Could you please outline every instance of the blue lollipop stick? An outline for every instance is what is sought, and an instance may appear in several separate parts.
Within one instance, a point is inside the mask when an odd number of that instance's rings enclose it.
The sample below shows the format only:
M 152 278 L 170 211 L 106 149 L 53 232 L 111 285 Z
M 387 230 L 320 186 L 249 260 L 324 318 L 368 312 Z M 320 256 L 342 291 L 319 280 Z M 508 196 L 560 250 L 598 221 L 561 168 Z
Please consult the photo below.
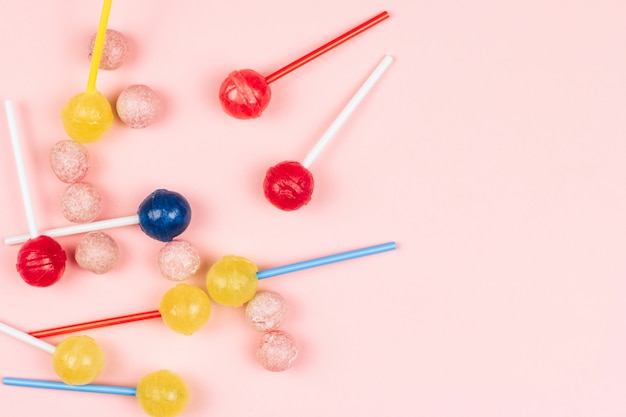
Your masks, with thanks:
M 62 382 L 54 381 L 30 379 L 8 377 L 4 377 L 2 381 L 4 385 L 24 387 L 35 388 L 40 388 L 61 390 L 86 392 L 106 394 L 111 394 L 132 396 L 136 396 L 136 388 L 129 387 L 102 385 L 91 384 L 83 385 L 69 385 Z
M 370 255 L 392 250 L 396 249 L 396 242 L 389 242 L 387 243 L 381 244 L 344 252 L 291 264 L 257 272 L 258 279 L 262 279 L 297 271 L 342 261 Z

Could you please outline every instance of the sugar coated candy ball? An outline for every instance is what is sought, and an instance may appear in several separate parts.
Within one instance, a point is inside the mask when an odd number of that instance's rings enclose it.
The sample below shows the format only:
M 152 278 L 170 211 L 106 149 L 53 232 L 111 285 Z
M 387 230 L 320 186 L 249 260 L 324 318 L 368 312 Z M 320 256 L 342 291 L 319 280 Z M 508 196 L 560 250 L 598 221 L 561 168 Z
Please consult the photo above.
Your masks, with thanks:
M 295 161 L 284 161 L 268 169 L 263 184 L 263 188 L 266 199 L 276 207 L 282 210 L 289 211 L 296 210 L 307 204 L 311 199 L 314 186 L 314 181 L 311 172 L 299 163 Z
M 77 182 L 67 186 L 62 195 L 61 200 L 61 205 L 63 216 L 69 221 L 75 223 L 83 223 L 90 222 L 100 215 L 102 208 L 102 202 L 101 195 L 93 185 L 85 182 Z
M 239 119 L 247 119 L 259 117 L 269 104 L 271 97 L 271 90 L 265 78 L 254 70 L 247 69 L 231 72 L 222 83 L 219 92 L 219 99 L 224 110 L 228 114 Z
M 55 371 L 64 382 L 70 385 L 82 385 L 90 383 L 100 375 L 104 365 L 104 355 L 102 350 L 95 341 L 95 340 L 88 336 L 72 336 L 65 339 L 57 345 L 53 355 L 53 366 Z
M 293 338 L 289 333 L 279 330 L 273 330 L 263 334 L 257 346 L 256 354 L 257 358 L 263 367 L 268 370 L 278 372 L 286 370 L 291 367 L 298 354 L 298 349 Z
M 188 404 L 190 396 L 189 391 L 184 381 L 178 375 L 166 370 L 161 370 L 149 374 L 143 377 L 137 385 L 136 396 L 143 410 L 151 417 L 173 417 L 177 416 L 184 411 Z
M 158 260 L 159 267 L 163 276 L 173 281 L 183 281 L 196 273 L 200 266 L 201 260 L 198 251 L 187 241 L 175 239 L 168 243 L 159 251 Z
M 174 331 L 186 335 L 190 335 L 202 328 L 209 320 L 211 309 L 210 300 L 206 293 L 199 288 L 181 283 L 166 292 L 162 298 L 159 307 L 159 311 L 165 324 Z
M 77 246 L 75 252 L 75 259 L 78 265 L 82 268 L 97 274 L 102 274 L 107 272 L 113 268 L 117 261 L 119 253 L 119 248 L 115 241 L 108 235 L 102 232 L 96 231 L 87 233 L 82 237 Z
M 73 140 L 63 140 L 56 143 L 50 153 L 50 162 L 52 169 L 55 174 L 62 182 L 69 183 L 73 183 L 79 181 L 85 176 L 90 164 L 89 154 L 85 146 Z
M 17 271 L 25 282 L 31 286 L 40 287 L 47 287 L 57 282 L 62 276 L 64 272 L 66 263 L 66 254 L 62 247 L 53 239 L 47 236 L 39 236 L 29 240 L 19 249 L 17 260 Z
M 120 94 L 116 102 L 116 108 L 118 116 L 124 123 L 132 128 L 137 129 L 146 127 L 152 123 L 158 116 L 160 111 L 161 103 L 159 96 L 151 89 L 147 86 L 143 85 L 131 85 Z
M 253 298 L 256 292 L 258 281 L 256 273 L 258 269 L 254 263 L 243 257 L 231 255 L 227 255 L 211 266 L 207 273 L 206 284 L 210 297 L 219 304 L 236 307 L 241 306 Z
M 170 241 L 185 231 L 191 220 L 191 209 L 189 203 L 181 194 L 163 189 L 160 189 L 153 192 L 143 200 L 138 209 L 139 224 L 142 231 L 154 239 L 165 242 Z
M 113 70 L 118 68 L 125 62 L 128 57 L 130 49 L 129 43 L 122 33 L 112 29 L 107 29 L 105 35 L 101 59 L 100 61 L 99 68 L 105 70 Z M 88 57 L 91 61 L 96 38 L 96 34 L 94 34 L 90 40 L 89 51 Z
M 98 91 L 90 92 L 80 93 L 71 98 L 62 110 L 61 115 L 64 128 L 67 134 L 74 140 L 81 143 L 88 143 L 96 141 L 102 137 L 110 128 L 114 119 L 111 106 L 107 99 Z
M 255 330 L 262 331 L 272 330 L 278 328 L 286 316 L 287 307 L 284 298 L 278 293 L 270 291 L 263 291 L 258 293 L 247 303 L 245 313 L 246 320 Z

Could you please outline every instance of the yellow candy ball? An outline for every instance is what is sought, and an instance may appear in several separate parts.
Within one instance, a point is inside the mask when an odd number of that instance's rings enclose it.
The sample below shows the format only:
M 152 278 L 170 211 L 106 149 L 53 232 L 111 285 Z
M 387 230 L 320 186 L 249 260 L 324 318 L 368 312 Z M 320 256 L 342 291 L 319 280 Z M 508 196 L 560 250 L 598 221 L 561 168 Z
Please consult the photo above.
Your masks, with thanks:
M 189 401 L 189 391 L 183 380 L 178 375 L 166 370 L 161 370 L 149 374 L 143 377 L 138 384 L 136 392 L 136 396 L 141 406 L 146 413 L 153 417 L 174 417 L 183 412 Z
M 256 265 L 246 258 L 232 255 L 227 255 L 217 262 L 209 269 L 206 279 L 206 284 L 209 294 L 213 300 L 220 304 L 230 306 L 241 306 L 253 298 L 256 292 L 258 284 L 258 279 L 256 273 L 258 269 Z
M 67 338 L 57 345 L 53 355 L 53 366 L 55 371 L 65 384 L 74 385 L 83 385 L 91 382 L 98 377 L 102 370 L 104 365 L 104 356 L 103 352 L 94 339 L 88 336 L 73 336 Z
M 162 298 L 159 307 L 159 311 L 166 325 L 175 332 L 187 335 L 191 335 L 205 325 L 209 319 L 211 310 L 210 300 L 207 294 L 199 288 L 187 284 L 181 283 L 166 292 Z
M 93 142 L 99 139 L 108 131 L 112 124 L 114 118 L 111 106 L 107 99 L 99 91 L 88 93 L 80 93 L 71 98 L 61 112 L 62 121 L 66 132 L 71 138 L 78 142 L 83 143 Z

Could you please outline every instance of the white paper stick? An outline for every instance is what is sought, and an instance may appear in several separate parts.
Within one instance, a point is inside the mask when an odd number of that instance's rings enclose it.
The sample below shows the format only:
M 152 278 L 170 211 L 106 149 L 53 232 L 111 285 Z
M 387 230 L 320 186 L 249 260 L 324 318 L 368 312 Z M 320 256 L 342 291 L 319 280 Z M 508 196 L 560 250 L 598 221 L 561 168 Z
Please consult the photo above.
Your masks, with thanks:
M 134 225 L 139 223 L 139 218 L 137 214 L 129 216 L 112 219 L 103 220 L 89 223 L 79 224 L 51 229 L 42 231 L 42 234 L 51 237 L 65 236 L 119 227 Z M 29 239 L 29 235 L 25 234 L 21 235 L 6 237 L 4 240 L 5 245 L 12 245 L 24 243 Z
M 9 100 L 5 100 L 5 107 L 13 150 L 15 162 L 17 167 L 19 182 L 29 230 L 29 238 L 34 238 L 39 235 L 36 224 L 33 210 L 33 206 L 28 185 L 26 173 L 19 135 L 13 107 L 13 103 Z
M 370 90 L 383 74 L 393 61 L 393 57 L 386 55 L 378 65 L 344 108 L 302 162 L 302 166 L 308 169 L 315 159 L 350 116 Z
M 55 352 L 56 348 L 55 346 L 50 344 L 19 330 L 0 322 L 0 332 L 17 339 L 30 345 L 37 348 L 52 354 Z

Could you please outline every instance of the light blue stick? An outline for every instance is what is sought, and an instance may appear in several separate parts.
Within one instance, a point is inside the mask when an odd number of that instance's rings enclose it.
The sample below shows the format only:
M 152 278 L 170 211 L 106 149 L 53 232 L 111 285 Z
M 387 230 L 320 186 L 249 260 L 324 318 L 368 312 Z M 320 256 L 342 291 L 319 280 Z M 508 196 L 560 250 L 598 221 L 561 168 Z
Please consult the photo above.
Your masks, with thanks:
M 87 392 L 106 394 L 112 394 L 132 396 L 136 396 L 136 388 L 128 387 L 90 384 L 84 385 L 69 385 L 62 382 L 54 381 L 4 377 L 3 382 L 4 385 L 25 387 L 34 388 L 40 388 L 61 390 Z
M 310 268 L 360 257 L 397 249 L 395 241 L 386 243 L 354 250 L 318 258 L 265 270 L 257 272 L 258 279 L 262 279 Z

